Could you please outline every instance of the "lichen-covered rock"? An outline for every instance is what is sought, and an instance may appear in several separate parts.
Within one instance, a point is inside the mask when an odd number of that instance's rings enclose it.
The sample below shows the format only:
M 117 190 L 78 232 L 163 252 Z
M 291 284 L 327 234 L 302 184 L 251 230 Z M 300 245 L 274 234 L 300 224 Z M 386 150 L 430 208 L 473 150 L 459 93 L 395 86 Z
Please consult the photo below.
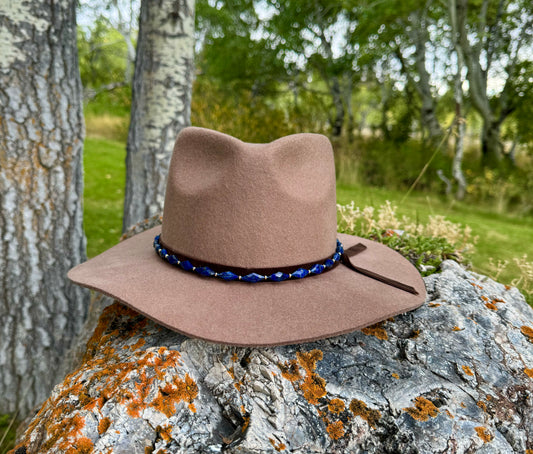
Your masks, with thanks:
M 66 377 L 33 420 L 17 448 L 24 452 L 169 453 L 259 453 L 274 452 L 309 453 L 472 453 L 533 453 L 533 312 L 518 291 L 462 269 L 456 262 L 446 261 L 440 273 L 425 278 L 429 300 L 417 310 L 351 334 L 312 343 L 271 348 L 239 348 L 223 346 L 181 336 L 116 303 L 106 308 L 88 345 L 82 366 Z

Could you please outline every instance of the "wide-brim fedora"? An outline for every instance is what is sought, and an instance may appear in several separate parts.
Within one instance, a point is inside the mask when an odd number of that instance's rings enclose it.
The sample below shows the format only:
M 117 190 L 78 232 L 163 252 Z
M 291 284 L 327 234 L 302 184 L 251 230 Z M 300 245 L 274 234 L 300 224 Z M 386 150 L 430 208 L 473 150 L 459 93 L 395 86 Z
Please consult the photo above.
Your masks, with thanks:
M 337 233 L 334 155 L 328 138 L 319 134 L 298 134 L 287 136 L 267 144 L 250 144 L 221 133 L 202 128 L 190 127 L 182 130 L 178 136 L 169 168 L 162 225 L 133 236 L 69 271 L 68 276 L 73 282 L 109 295 L 163 325 L 188 336 L 235 346 L 269 346 L 306 342 L 347 333 L 419 307 L 425 301 L 426 293 L 424 283 L 417 269 L 400 254 L 384 245 L 358 236 Z

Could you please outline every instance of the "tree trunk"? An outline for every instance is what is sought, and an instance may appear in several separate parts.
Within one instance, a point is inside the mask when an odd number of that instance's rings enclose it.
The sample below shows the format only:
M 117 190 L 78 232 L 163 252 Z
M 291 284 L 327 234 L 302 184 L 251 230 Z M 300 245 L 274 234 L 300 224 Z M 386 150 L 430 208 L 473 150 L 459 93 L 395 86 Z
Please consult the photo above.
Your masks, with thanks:
M 457 183 L 456 199 L 463 200 L 466 192 L 466 181 L 462 169 L 462 164 L 464 153 L 464 139 L 466 127 L 466 120 L 463 115 L 463 91 L 462 87 L 463 81 L 462 73 L 464 65 L 464 58 L 461 46 L 459 44 L 456 0 L 449 0 L 448 9 L 452 31 L 452 43 L 454 47 L 457 59 L 457 66 L 454 81 L 455 119 L 457 130 L 455 141 L 455 151 L 452 166 L 452 173 L 454 178 Z
M 133 94 L 131 120 L 128 138 L 126 165 L 127 172 L 124 211 L 123 230 L 140 221 L 162 211 L 168 166 L 176 136 L 183 127 L 190 125 L 190 108 L 193 73 L 194 31 L 194 0 L 161 0 L 153 1 L 143 0 L 141 5 L 139 33 L 133 85 Z
M 426 45 L 429 40 L 427 28 L 426 16 L 426 12 L 416 11 L 411 19 L 412 25 L 409 35 L 415 46 L 416 52 L 414 53 L 415 65 L 419 80 L 414 84 L 420 96 L 422 105 L 421 108 L 421 124 L 427 130 L 430 139 L 433 143 L 442 136 L 442 129 L 436 115 L 436 103 L 431 91 L 430 75 L 426 67 Z
M 78 66 L 74 0 L 59 0 L 52 2 L 41 0 L 3 2 L 0 11 L 0 150 L 0 413 L 17 412 L 19 417 L 24 417 L 30 409 L 47 397 L 51 389 L 61 378 L 59 365 L 71 342 L 83 325 L 90 293 L 71 283 L 66 277 L 67 270 L 86 259 L 86 246 L 82 223 L 82 196 L 83 192 L 82 159 L 84 128 L 82 110 L 82 90 Z
M 343 92 L 344 98 L 344 102 L 346 106 L 347 120 L 347 124 L 346 128 L 348 140 L 351 144 L 353 142 L 354 134 L 354 116 L 352 106 L 353 79 L 353 72 L 348 72 L 344 77 L 344 88 Z
M 481 138 L 482 142 L 482 162 L 484 166 L 496 167 L 501 160 L 502 156 L 502 145 L 500 137 L 500 122 L 491 121 L 491 119 L 486 119 L 484 118 Z
M 341 87 L 339 81 L 338 77 L 332 77 L 331 86 L 331 93 L 334 107 L 335 111 L 335 116 L 332 123 L 332 133 L 334 137 L 341 137 L 344 123 L 345 111 L 344 105 L 342 99 Z

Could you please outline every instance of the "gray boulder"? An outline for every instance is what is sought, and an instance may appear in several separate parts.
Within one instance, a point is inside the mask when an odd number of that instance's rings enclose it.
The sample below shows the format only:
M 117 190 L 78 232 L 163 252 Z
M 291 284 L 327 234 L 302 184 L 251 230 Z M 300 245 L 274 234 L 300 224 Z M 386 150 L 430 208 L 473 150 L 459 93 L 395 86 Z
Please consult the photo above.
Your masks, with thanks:
M 445 261 L 440 272 L 425 278 L 429 298 L 421 308 L 361 331 L 312 343 L 271 348 L 236 348 L 195 340 L 175 333 L 116 303 L 104 309 L 80 366 L 67 376 L 54 390 L 28 428 L 14 452 L 177 453 L 261 453 L 274 452 L 309 453 L 533 453 L 533 311 L 518 291 L 466 270 L 453 261 Z

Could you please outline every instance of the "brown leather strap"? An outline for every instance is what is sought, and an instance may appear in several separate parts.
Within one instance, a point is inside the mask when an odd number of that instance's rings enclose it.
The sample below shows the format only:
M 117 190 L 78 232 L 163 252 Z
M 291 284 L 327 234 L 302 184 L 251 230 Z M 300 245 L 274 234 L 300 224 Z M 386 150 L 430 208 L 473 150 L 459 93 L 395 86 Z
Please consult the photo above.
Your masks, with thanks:
M 418 292 L 413 287 L 381 275 L 372 271 L 360 267 L 354 264 L 350 259 L 352 257 L 362 252 L 368 248 L 361 243 L 359 243 L 345 250 L 341 258 L 341 262 L 346 266 L 355 271 L 391 286 L 395 287 L 413 294 L 418 295 Z

